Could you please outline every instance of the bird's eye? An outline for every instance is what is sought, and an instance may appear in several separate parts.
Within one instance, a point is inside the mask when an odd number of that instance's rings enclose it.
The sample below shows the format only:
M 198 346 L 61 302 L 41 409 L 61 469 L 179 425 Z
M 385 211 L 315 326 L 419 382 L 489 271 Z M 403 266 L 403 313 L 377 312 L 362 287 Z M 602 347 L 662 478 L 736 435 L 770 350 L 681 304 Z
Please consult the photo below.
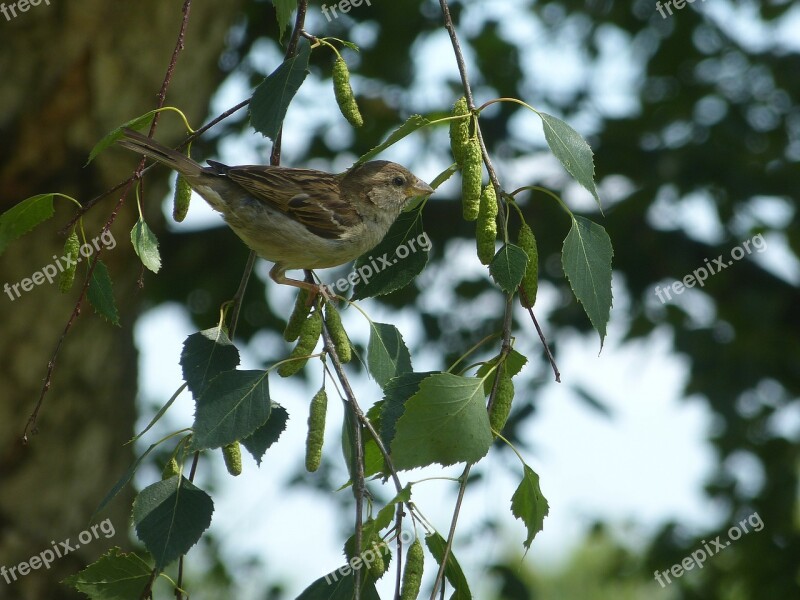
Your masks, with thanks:
M 397 186 L 398 187 L 405 185 L 405 181 L 404 177 L 400 176 L 396 176 L 392 181 L 393 185 Z

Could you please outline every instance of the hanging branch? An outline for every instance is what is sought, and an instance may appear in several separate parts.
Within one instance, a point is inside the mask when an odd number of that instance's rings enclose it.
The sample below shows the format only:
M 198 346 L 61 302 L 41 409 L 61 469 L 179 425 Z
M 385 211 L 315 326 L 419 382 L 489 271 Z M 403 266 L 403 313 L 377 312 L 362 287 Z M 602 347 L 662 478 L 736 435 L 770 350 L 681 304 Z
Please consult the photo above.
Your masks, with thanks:
M 87 276 L 83 287 L 65 327 L 58 340 L 54 352 L 49 361 L 45 378 L 36 406 L 30 415 L 22 434 L 23 444 L 28 442 L 28 432 L 35 432 L 36 423 L 45 395 L 50 389 L 57 358 L 61 350 L 64 340 L 72 327 L 81 310 L 81 304 L 86 296 L 91 279 L 95 268 L 104 248 L 102 245 L 95 253 L 89 266 Z M 175 46 L 158 95 L 157 110 L 164 106 L 167 91 L 171 83 L 178 57 L 184 48 L 185 35 L 188 25 L 190 9 L 192 0 L 184 0 L 181 24 Z M 107 194 L 124 187 L 123 191 L 102 229 L 103 235 L 109 231 L 128 195 L 134 181 L 140 178 L 145 161 L 143 156 L 133 176 L 110 190 Z M 159 113 L 156 111 L 150 130 L 150 137 L 154 134 L 157 127 Z M 70 222 L 67 227 L 72 225 L 86 212 L 82 209 Z
M 471 464 L 467 464 L 459 480 L 459 486 L 456 503 L 444 551 L 430 598 L 434 600 L 443 583 L 446 565 L 452 548 L 456 528 L 467 484 L 468 477 L 471 470 Z M 468 106 L 471 112 L 476 109 L 462 50 L 449 9 L 447 0 L 439 0 L 445 27 L 450 37 Z M 480 145 L 483 161 L 486 167 L 490 180 L 496 191 L 498 200 L 498 213 L 501 220 L 505 222 L 505 207 L 499 199 L 502 195 L 502 188 L 490 157 L 477 118 L 475 124 L 477 138 Z M 503 320 L 501 353 L 497 363 L 501 363 L 511 350 L 511 343 L 513 311 L 513 294 L 509 293 L 506 298 Z M 491 409 L 497 393 L 499 382 L 499 376 L 494 382 L 487 405 L 487 410 Z

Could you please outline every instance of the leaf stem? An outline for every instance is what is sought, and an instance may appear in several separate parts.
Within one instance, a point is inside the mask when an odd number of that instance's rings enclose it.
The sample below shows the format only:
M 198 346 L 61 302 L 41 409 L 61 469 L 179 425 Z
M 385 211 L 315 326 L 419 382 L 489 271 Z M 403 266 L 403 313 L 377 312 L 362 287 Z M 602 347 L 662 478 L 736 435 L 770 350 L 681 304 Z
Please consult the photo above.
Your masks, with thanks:
M 574 220 L 574 214 L 559 196 L 550 190 L 544 187 L 532 185 L 533 186 L 523 186 L 507 194 L 513 198 L 519 193 L 530 190 L 531 191 L 538 191 L 542 192 L 556 200 L 566 213 Z

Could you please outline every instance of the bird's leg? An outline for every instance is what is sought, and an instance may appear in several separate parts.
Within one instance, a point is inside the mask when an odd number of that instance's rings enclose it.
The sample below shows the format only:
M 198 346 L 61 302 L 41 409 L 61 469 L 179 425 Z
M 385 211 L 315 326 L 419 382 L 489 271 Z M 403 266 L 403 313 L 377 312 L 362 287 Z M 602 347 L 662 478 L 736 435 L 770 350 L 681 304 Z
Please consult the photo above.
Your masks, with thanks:
M 309 281 L 305 281 L 289 278 L 285 276 L 285 269 L 278 264 L 275 264 L 269 273 L 271 279 L 278 284 L 287 285 L 307 290 L 309 294 L 306 305 L 311 306 L 314 302 L 318 294 L 322 294 L 324 299 L 330 300 L 330 296 L 328 291 L 324 285 L 314 283 Z

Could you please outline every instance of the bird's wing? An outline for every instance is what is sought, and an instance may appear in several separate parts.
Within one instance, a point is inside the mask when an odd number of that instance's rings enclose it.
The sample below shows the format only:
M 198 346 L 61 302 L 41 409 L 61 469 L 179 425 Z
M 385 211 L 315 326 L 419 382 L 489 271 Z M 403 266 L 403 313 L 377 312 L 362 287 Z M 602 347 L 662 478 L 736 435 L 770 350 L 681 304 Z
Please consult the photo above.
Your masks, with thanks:
M 303 225 L 313 233 L 327 239 L 341 238 L 348 228 L 360 223 L 363 219 L 352 203 L 341 197 L 338 176 L 320 171 L 259 166 L 228 167 L 224 173 L 229 179 L 242 187 L 255 199 L 284 213 Z

